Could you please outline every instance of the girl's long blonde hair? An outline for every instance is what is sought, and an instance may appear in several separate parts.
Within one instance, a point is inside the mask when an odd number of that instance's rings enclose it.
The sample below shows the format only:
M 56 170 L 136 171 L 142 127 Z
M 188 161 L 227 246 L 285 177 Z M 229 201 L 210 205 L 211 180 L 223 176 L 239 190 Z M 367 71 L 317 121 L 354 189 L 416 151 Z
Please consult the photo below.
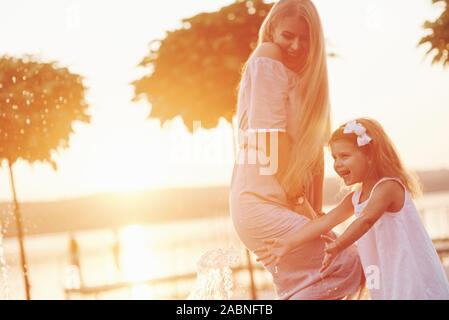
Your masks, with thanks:
M 367 157 L 372 163 L 371 168 L 369 173 L 379 178 L 390 177 L 394 177 L 400 179 L 401 181 L 412 195 L 415 198 L 421 195 L 422 191 L 416 175 L 406 170 L 393 143 L 386 133 L 381 125 L 376 120 L 365 118 L 360 118 L 355 120 L 366 128 L 366 132 L 373 140 L 368 144 L 359 148 Z M 349 141 L 357 145 L 357 138 L 356 134 L 345 134 L 344 130 L 346 123 L 337 129 L 332 135 L 329 144 L 335 141 L 342 140 Z
M 321 22 L 317 9 L 310 0 L 280 0 L 271 9 L 260 28 L 258 45 L 273 41 L 273 32 L 277 23 L 285 17 L 297 17 L 305 20 L 309 27 L 309 33 L 310 44 L 306 64 L 300 72 L 300 84 L 296 87 L 297 93 L 293 96 L 297 97 L 294 103 L 296 112 L 293 116 L 295 125 L 294 139 L 289 162 L 281 181 L 283 187 L 287 194 L 296 195 L 305 192 L 308 197 L 314 197 L 309 193 L 313 180 L 313 175 L 321 173 L 324 159 L 323 152 L 324 147 L 328 140 L 331 132 L 330 117 L 330 107 L 328 77 L 325 43 Z

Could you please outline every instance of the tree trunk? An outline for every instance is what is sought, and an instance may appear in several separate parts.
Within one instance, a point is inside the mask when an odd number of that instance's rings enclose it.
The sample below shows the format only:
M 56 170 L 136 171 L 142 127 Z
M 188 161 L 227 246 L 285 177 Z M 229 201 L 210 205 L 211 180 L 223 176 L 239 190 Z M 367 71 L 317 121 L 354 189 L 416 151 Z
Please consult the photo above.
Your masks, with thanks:
M 13 195 L 14 205 L 14 211 L 16 222 L 16 226 L 19 243 L 20 249 L 20 259 L 23 275 L 26 294 L 26 299 L 30 301 L 30 285 L 29 281 L 28 266 L 26 260 L 23 232 L 21 212 L 20 214 L 20 207 L 17 198 L 14 179 L 12 168 L 13 165 L 9 159 L 8 164 L 10 176 L 11 186 Z

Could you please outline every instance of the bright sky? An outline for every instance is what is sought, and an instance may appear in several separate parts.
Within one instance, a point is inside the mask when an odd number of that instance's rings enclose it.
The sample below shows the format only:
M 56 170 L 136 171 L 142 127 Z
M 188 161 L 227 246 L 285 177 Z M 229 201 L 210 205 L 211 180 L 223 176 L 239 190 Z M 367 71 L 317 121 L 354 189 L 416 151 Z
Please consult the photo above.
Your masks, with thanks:
M 147 52 L 147 45 L 153 39 L 162 37 L 165 31 L 178 28 L 180 20 L 203 11 L 212 11 L 231 3 L 231 0 L 174 0 L 156 1 L 152 0 L 100 1 L 2 0 L 0 7 L 0 54 L 18 55 L 33 54 L 46 60 L 56 60 L 85 77 L 88 88 L 88 101 L 91 105 L 92 123 L 88 125 L 78 125 L 70 141 L 70 148 L 54 156 L 60 168 L 56 173 L 48 165 L 18 163 L 15 168 L 19 200 L 51 200 L 107 191 L 127 191 L 157 187 L 229 184 L 232 171 L 233 154 L 230 125 L 223 121 L 216 130 L 201 130 L 195 135 L 189 135 L 179 120 L 161 129 L 159 121 L 146 119 L 151 107 L 144 103 L 131 103 L 132 88 L 128 83 L 142 75 L 136 66 Z M 435 17 L 438 11 L 433 8 L 430 0 L 316 0 L 330 48 L 339 54 L 340 58 L 330 60 L 329 67 L 334 126 L 357 116 L 367 116 L 379 119 L 397 146 L 406 164 L 413 169 L 430 169 L 449 168 L 449 152 L 447 140 L 449 136 L 449 69 L 429 65 L 429 59 L 423 59 L 424 48 L 417 49 L 416 44 L 424 32 L 420 27 L 426 19 Z M 11 199 L 11 194 L 8 175 L 5 165 L 0 172 L 0 200 Z M 328 161 L 327 174 L 332 175 L 331 161 Z

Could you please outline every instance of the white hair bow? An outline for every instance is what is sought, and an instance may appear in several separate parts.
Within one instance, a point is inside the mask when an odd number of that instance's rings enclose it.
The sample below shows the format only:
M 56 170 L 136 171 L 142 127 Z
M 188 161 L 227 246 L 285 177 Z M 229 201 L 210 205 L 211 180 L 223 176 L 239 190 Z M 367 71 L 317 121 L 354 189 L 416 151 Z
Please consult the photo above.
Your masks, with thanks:
M 345 127 L 343 132 L 345 133 L 343 134 L 349 134 L 353 133 L 357 135 L 357 143 L 359 147 L 360 147 L 364 146 L 368 144 L 373 140 L 370 136 L 366 134 L 366 129 L 363 125 L 359 123 L 354 120 L 355 121 L 348 122 Z

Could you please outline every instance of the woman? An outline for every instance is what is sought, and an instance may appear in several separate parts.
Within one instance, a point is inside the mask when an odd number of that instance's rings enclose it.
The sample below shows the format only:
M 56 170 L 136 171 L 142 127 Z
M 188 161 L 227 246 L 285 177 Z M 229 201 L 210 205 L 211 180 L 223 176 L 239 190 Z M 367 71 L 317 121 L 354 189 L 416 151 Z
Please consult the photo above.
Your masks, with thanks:
M 281 0 L 274 5 L 261 26 L 258 45 L 245 65 L 239 89 L 237 113 L 239 126 L 239 153 L 232 177 L 230 199 L 231 216 L 238 235 L 247 248 L 253 251 L 263 245 L 263 240 L 273 238 L 286 239 L 299 232 L 303 226 L 313 218 L 299 214 L 302 210 L 294 204 L 300 195 L 305 195 L 317 212 L 321 212 L 324 164 L 323 157 L 323 147 L 330 134 L 330 113 L 325 46 L 320 20 L 315 7 L 309 0 Z M 341 299 L 357 292 L 364 280 L 362 269 L 355 248 L 351 248 L 337 258 L 325 275 L 319 272 L 323 256 L 324 242 L 318 239 L 301 246 L 283 257 L 276 266 L 265 268 L 272 273 L 277 294 L 280 299 Z

